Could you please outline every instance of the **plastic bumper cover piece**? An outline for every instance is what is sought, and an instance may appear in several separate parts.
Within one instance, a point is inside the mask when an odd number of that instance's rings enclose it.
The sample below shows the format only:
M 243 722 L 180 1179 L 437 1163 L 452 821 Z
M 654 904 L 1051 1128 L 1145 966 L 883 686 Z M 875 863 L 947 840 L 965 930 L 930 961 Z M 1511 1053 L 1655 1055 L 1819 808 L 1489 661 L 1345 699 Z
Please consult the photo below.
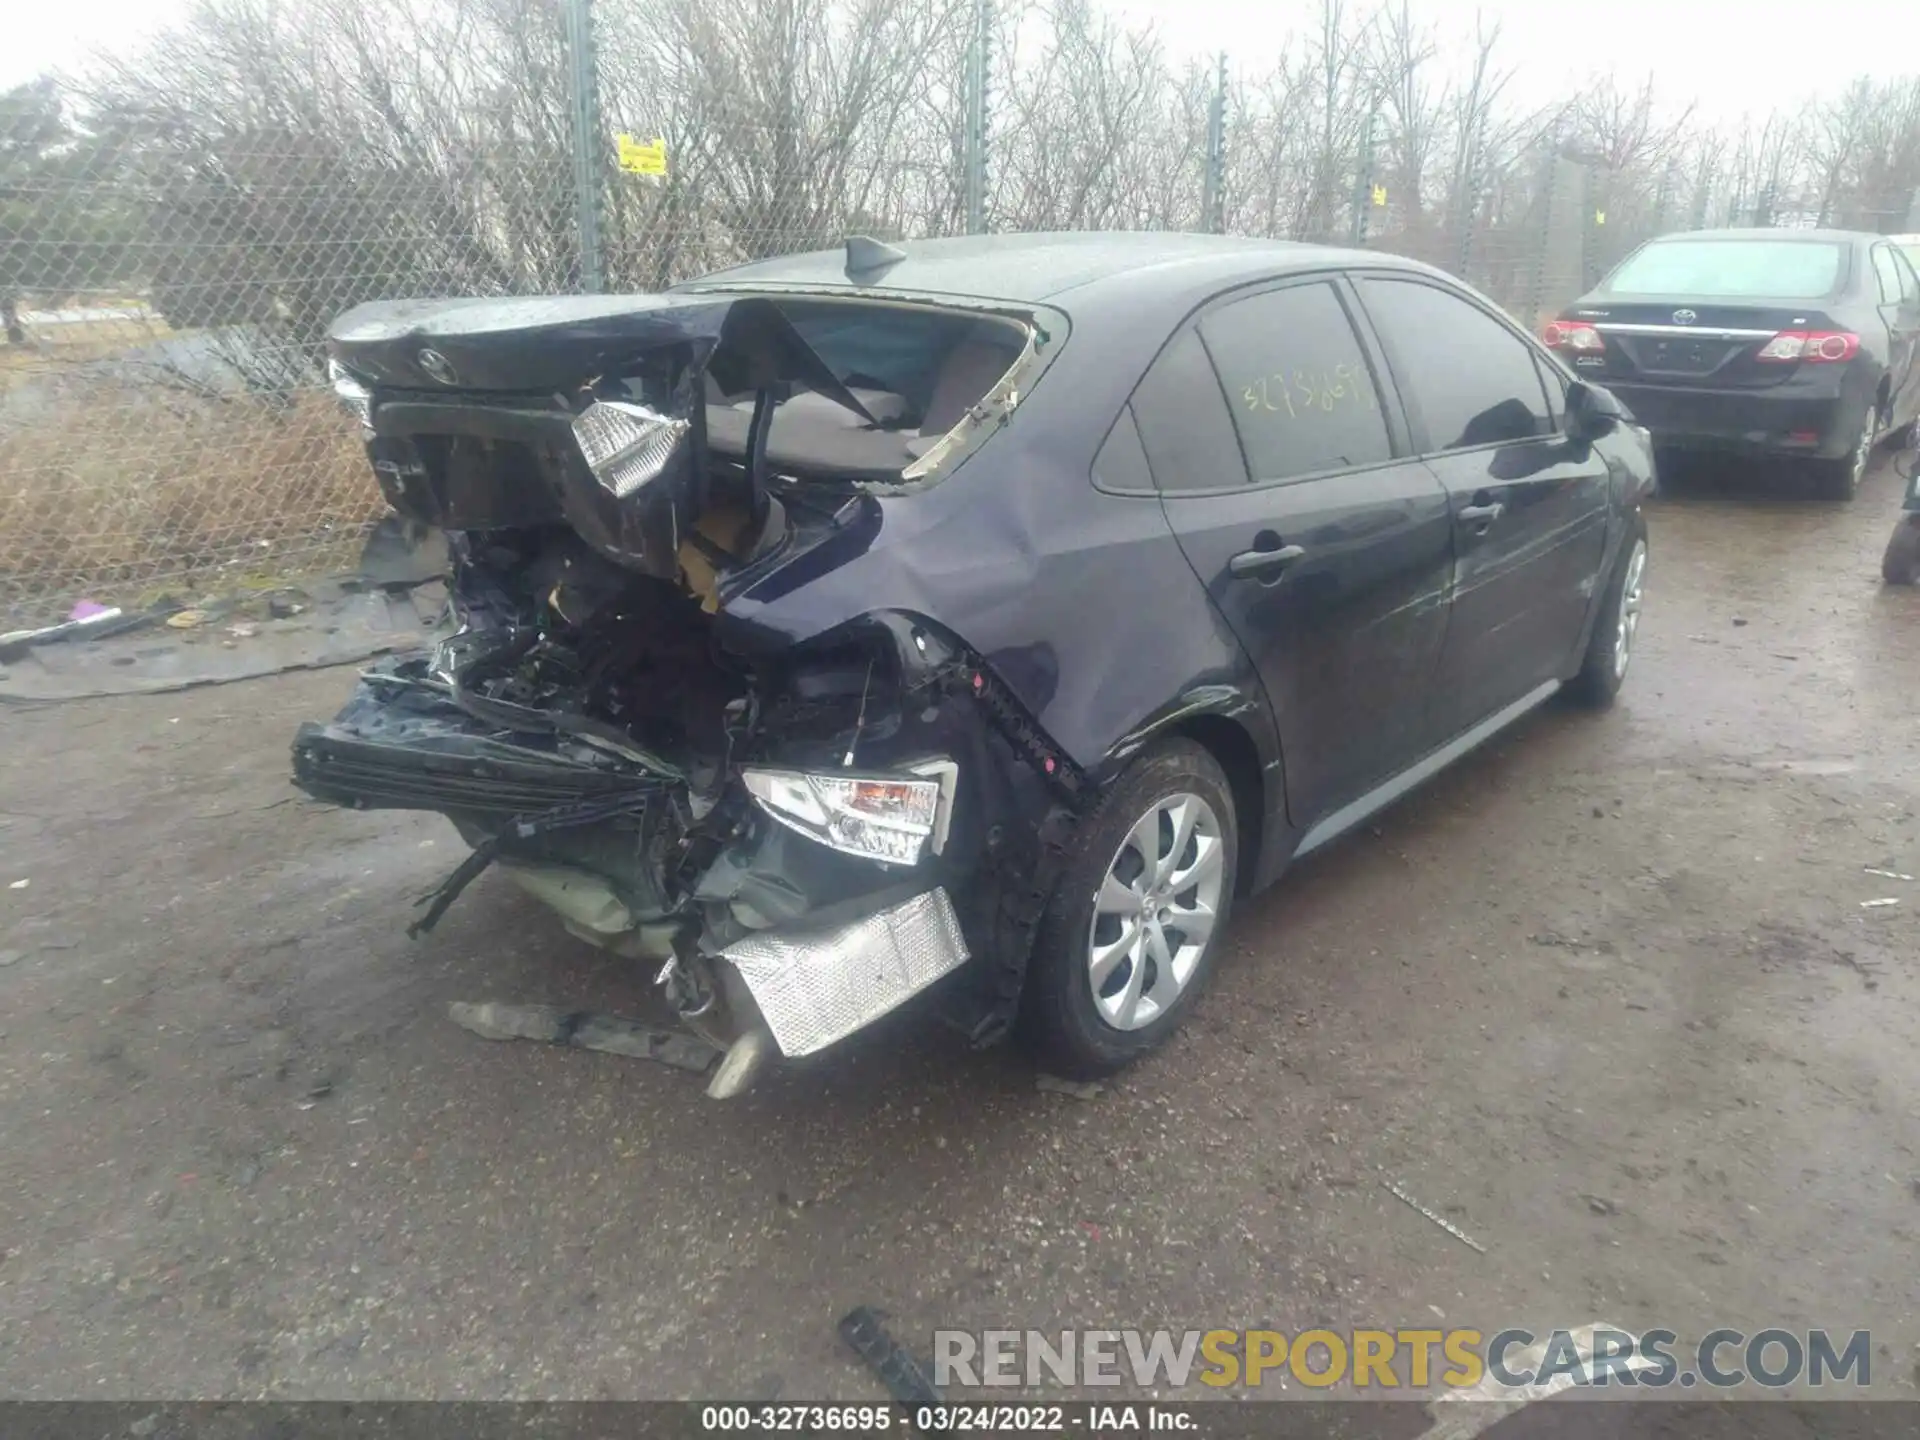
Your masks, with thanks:
M 829 929 L 759 933 L 727 947 L 721 954 L 737 968 L 785 1056 L 796 1057 L 814 1053 L 876 1020 L 964 963 L 969 954 L 951 901 L 943 888 L 932 889 L 894 906 Z

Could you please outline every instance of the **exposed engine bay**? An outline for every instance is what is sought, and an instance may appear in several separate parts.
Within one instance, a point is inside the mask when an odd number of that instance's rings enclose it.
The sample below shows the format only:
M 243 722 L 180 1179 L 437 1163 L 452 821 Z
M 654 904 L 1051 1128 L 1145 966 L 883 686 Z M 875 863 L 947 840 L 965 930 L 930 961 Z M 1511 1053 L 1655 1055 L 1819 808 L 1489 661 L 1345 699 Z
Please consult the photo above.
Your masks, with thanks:
M 980 1042 L 1006 1029 L 1047 871 L 1039 837 L 1067 822 L 1078 776 L 966 642 L 918 614 L 884 608 L 799 640 L 734 620 L 730 598 L 786 593 L 874 544 L 886 487 L 928 480 L 1013 406 L 1035 336 L 1005 319 L 890 306 L 655 296 L 624 300 L 368 306 L 344 316 L 333 332 L 335 390 L 362 421 L 371 461 L 396 511 L 447 532 L 457 632 L 433 652 L 371 666 L 333 722 L 303 726 L 294 742 L 294 780 L 313 797 L 348 807 L 425 809 L 447 815 L 473 852 L 423 903 L 411 932 L 430 931 L 473 879 L 494 866 L 555 910 L 571 933 L 646 965 L 680 1019 L 727 1052 L 709 1093 L 737 1094 L 771 1053 L 811 1054 L 950 975 L 948 1017 Z M 970 957 L 1009 948 L 1014 962 L 965 966 Z

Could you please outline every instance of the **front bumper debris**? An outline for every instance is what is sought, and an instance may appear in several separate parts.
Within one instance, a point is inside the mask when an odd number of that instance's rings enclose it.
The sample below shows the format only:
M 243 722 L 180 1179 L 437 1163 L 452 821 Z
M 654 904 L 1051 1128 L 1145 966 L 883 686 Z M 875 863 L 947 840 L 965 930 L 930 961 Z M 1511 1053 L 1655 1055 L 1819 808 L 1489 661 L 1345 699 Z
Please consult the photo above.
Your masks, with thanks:
M 888 908 L 827 928 L 784 927 L 780 932 L 755 934 L 726 947 L 720 955 L 738 971 L 785 1057 L 812 1054 L 866 1026 L 964 964 L 969 954 L 954 907 L 945 889 L 937 887 Z

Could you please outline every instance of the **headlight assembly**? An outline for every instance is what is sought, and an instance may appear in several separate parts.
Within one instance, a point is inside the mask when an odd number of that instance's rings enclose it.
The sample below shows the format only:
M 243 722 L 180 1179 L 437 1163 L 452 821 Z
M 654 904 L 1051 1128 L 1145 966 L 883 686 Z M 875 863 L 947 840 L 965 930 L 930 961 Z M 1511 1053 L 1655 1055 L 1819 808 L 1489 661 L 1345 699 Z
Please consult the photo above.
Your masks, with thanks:
M 885 863 L 914 865 L 930 845 L 939 854 L 946 840 L 958 767 L 944 759 L 910 767 L 903 773 L 875 776 L 753 768 L 743 770 L 743 780 L 750 794 L 771 816 L 804 835 L 840 852 Z

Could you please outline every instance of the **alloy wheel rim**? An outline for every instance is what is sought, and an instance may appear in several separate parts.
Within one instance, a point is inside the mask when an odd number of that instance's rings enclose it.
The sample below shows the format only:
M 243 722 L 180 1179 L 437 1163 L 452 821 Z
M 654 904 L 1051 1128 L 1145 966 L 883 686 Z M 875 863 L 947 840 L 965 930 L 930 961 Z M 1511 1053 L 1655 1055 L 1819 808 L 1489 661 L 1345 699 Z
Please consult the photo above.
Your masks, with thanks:
M 1091 992 L 1101 1019 L 1117 1030 L 1139 1030 L 1166 1013 L 1190 984 L 1218 920 L 1224 880 L 1224 842 L 1220 819 L 1207 800 L 1183 791 L 1160 800 L 1139 817 L 1115 853 L 1096 896 L 1089 930 L 1087 963 Z
M 1645 540 L 1636 540 L 1628 561 L 1621 593 L 1614 660 L 1616 678 L 1624 677 L 1632 656 L 1642 607 L 1647 548 Z

